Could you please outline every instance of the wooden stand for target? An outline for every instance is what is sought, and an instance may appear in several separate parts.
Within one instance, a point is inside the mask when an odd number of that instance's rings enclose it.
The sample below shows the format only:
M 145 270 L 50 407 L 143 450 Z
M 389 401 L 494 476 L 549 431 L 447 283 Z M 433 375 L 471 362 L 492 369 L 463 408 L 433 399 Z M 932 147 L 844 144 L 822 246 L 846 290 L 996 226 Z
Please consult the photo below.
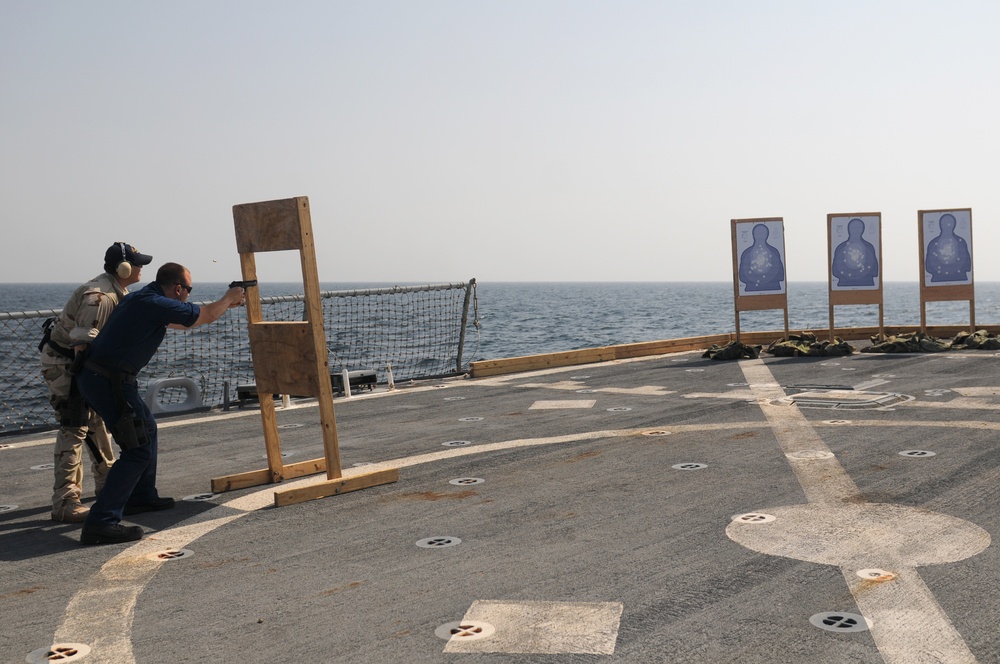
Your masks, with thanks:
M 829 330 L 829 340 L 834 343 L 835 337 L 834 307 L 841 305 L 877 305 L 879 325 L 878 329 L 879 339 L 884 338 L 884 310 L 882 270 L 881 213 L 827 214 L 828 263 Z M 863 218 L 877 217 L 878 240 L 877 255 L 879 263 L 877 277 L 878 281 L 876 289 L 852 290 L 835 290 L 833 284 L 833 255 L 834 251 L 833 234 L 833 220 L 840 217 Z
M 340 459 L 314 244 L 307 197 L 237 205 L 233 209 L 237 245 L 244 280 L 257 280 L 255 252 L 296 250 L 300 252 L 304 289 L 305 321 L 263 322 L 258 288 L 249 287 L 246 301 L 249 337 L 261 413 L 268 468 L 260 470 L 212 479 L 212 492 L 219 492 L 272 483 L 325 471 L 328 480 L 302 488 L 275 491 L 275 506 L 297 503 L 397 481 L 398 469 L 378 471 L 343 479 Z M 287 465 L 283 464 L 273 394 L 290 394 L 316 397 L 319 404 L 325 457 Z
M 739 263 L 740 259 L 737 238 L 738 225 L 747 224 L 752 224 L 764 222 L 783 222 L 783 218 L 776 217 L 774 218 L 746 219 L 731 219 L 731 234 L 733 258 L 734 299 L 735 317 L 735 340 L 739 343 L 741 334 L 740 315 L 741 311 L 782 309 L 784 316 L 784 339 L 789 337 L 787 292 L 749 295 L 741 295 L 739 284 Z M 784 245 L 780 254 L 784 257 Z M 787 284 L 787 273 L 784 280 Z
M 969 216 L 969 251 L 972 252 L 971 239 L 971 208 L 957 208 L 944 210 L 918 210 L 918 230 L 920 251 L 919 256 L 920 280 L 920 329 L 922 333 L 926 333 L 926 303 L 933 301 L 969 301 L 969 330 L 971 334 L 976 331 L 975 316 L 975 298 L 973 270 L 969 272 L 968 283 L 964 284 L 940 285 L 927 284 L 927 273 L 925 269 L 925 250 L 924 215 L 928 213 L 946 213 L 967 212 Z

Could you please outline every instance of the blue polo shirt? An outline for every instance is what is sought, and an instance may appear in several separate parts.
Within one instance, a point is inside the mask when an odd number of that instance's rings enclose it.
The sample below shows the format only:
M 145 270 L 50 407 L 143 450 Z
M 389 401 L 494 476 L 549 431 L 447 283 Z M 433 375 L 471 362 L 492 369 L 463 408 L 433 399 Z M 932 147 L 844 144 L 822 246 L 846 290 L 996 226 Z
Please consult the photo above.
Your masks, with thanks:
M 197 320 L 201 309 L 197 304 L 167 298 L 159 284 L 154 282 L 125 296 L 113 311 L 102 329 L 91 345 L 91 359 L 104 366 L 136 373 L 150 361 L 165 337 L 167 325 L 174 323 L 190 328 Z

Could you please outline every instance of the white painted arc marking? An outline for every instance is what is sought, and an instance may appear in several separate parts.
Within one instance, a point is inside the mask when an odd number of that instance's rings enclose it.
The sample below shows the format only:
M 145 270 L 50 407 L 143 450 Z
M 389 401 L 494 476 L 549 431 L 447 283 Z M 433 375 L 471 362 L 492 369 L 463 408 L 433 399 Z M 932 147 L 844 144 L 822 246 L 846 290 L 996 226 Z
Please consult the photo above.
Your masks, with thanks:
M 132 620 L 138 596 L 163 563 L 146 560 L 146 555 L 162 550 L 165 546 L 184 548 L 195 540 L 220 527 L 260 509 L 272 506 L 274 487 L 269 486 L 219 505 L 239 511 L 222 518 L 210 519 L 204 514 L 150 536 L 125 549 L 107 562 L 69 601 L 62 621 L 55 631 L 53 643 L 72 641 L 86 643 L 101 655 L 101 660 L 121 664 L 135 664 L 131 643 Z M 343 470 L 343 478 L 383 469 L 408 467 L 445 459 L 505 449 L 566 443 L 612 437 L 639 436 L 644 429 L 599 431 L 544 438 L 523 439 L 466 448 L 457 448 Z M 326 480 L 325 473 L 281 484 L 282 489 L 306 486 Z
M 896 576 L 892 580 L 875 585 L 858 577 L 857 571 L 865 566 L 841 568 L 851 593 L 863 615 L 872 622 L 871 633 L 882 657 L 890 664 L 903 664 L 918 661 L 939 661 L 960 664 L 977 660 L 913 567 L 903 567 L 897 559 L 892 570 Z M 808 449 L 830 451 L 796 406 L 772 406 L 771 401 L 785 396 L 782 390 L 761 385 L 774 380 L 769 370 L 762 360 L 743 360 L 740 365 L 755 394 L 781 448 L 787 454 Z M 798 461 L 790 460 L 790 464 L 811 503 L 832 504 L 859 496 L 857 487 L 835 458 L 822 460 Z M 824 523 L 816 523 L 817 528 L 822 528 Z M 825 470 L 820 473 L 814 472 L 821 467 Z
M 163 549 L 165 543 L 176 548 L 182 548 L 202 535 L 245 515 L 236 514 L 169 529 L 144 539 L 129 547 L 107 562 L 71 599 L 65 611 L 64 618 L 54 635 L 54 643 L 78 640 L 91 646 L 94 655 L 100 655 L 100 661 L 128 664 L 135 662 L 131 644 L 131 629 L 136 601 L 145 586 L 164 562 L 151 561 L 145 557 Z

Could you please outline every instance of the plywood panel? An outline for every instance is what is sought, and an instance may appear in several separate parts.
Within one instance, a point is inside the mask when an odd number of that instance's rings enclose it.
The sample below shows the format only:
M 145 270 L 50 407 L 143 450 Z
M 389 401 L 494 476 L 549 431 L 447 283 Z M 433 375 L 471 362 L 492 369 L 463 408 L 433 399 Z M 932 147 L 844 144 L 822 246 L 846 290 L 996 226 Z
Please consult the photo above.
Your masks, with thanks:
M 308 212 L 308 199 L 304 197 L 286 199 L 239 205 L 233 206 L 233 211 L 236 234 L 237 249 L 240 254 L 289 250 L 299 250 L 303 247 L 302 232 L 299 217 L 303 210 Z
M 309 322 L 290 321 L 249 324 L 249 336 L 258 393 L 295 395 L 300 396 L 318 396 L 320 391 L 316 373 L 317 361 L 315 349 L 312 344 L 313 330 Z M 328 373 L 326 384 L 329 385 Z

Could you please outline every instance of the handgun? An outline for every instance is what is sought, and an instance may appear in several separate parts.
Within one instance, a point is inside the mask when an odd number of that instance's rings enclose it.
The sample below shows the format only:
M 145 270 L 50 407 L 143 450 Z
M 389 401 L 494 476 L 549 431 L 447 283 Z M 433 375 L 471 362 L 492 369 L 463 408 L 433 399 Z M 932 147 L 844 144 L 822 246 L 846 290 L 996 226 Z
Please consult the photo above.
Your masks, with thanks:
M 245 281 L 233 281 L 229 284 L 229 288 L 238 287 L 245 289 L 249 287 L 257 286 L 257 280 L 247 280 Z

